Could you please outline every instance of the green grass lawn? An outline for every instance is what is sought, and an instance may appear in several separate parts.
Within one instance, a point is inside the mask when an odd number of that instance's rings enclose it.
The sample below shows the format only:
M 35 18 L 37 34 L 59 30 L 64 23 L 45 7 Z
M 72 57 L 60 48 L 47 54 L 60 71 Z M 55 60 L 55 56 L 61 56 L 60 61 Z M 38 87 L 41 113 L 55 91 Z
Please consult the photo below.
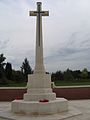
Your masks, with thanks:
M 11 80 L 8 84 L 4 85 L 0 85 L 0 87 L 24 87 L 28 84 L 25 82 L 19 82 L 21 83 L 11 82 Z
M 86 85 L 90 85 L 90 80 L 81 80 L 75 81 L 76 80 L 72 81 L 56 81 L 54 82 L 56 86 L 73 86 Z
M 74 81 L 76 80 L 70 81 L 66 80 L 68 81 L 56 81 L 54 82 L 56 86 L 75 86 L 86 85 L 90 85 L 90 79 L 88 80 L 78 80 Z M 20 82 L 16 83 L 16 82 L 9 81 L 9 83 L 5 85 L 0 85 L 0 87 L 24 87 L 28 84 L 25 82 Z
M 15 83 L 11 84 L 13 83 L 7 85 L 7 87 L 24 87 L 28 84 L 25 82 L 21 82 L 23 83 Z

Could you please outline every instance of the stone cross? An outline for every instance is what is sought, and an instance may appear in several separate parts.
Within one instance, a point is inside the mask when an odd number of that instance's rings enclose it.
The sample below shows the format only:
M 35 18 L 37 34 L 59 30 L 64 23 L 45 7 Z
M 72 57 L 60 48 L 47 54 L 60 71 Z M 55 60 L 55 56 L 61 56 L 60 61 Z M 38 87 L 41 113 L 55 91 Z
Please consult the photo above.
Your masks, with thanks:
M 22 100 L 14 100 L 11 105 L 11 111 L 14 113 L 20 113 L 18 114 L 24 113 L 28 115 L 31 114 L 35 116 L 35 115 L 39 115 L 38 118 L 41 115 L 48 115 L 50 114 L 52 116 L 51 114 L 57 114 L 57 113 L 65 111 L 65 113 L 68 109 L 68 103 L 66 99 L 62 98 L 56 98 L 56 94 L 54 93 L 53 92 L 51 88 L 51 76 L 50 74 L 46 74 L 45 71 L 43 61 L 43 52 L 42 29 L 42 16 L 48 16 L 49 14 L 49 12 L 47 11 L 42 11 L 41 8 L 41 2 L 37 2 L 37 11 L 30 11 L 30 15 L 33 16 L 37 16 L 36 31 L 36 58 L 34 74 L 29 74 L 28 77 L 27 89 L 27 93 L 25 93 Z M 44 119 L 43 116 L 42 119 Z M 51 119 L 53 119 L 52 117 Z M 58 117 L 57 119 L 59 119 Z M 16 116 L 17 118 L 17 115 Z
M 43 60 L 43 45 L 42 30 L 42 16 L 49 16 L 49 11 L 42 11 L 41 5 L 43 4 L 41 2 L 37 2 L 37 11 L 30 11 L 30 16 L 36 16 L 37 17 L 36 24 L 36 53 L 35 66 L 34 73 L 45 73 L 45 70 Z

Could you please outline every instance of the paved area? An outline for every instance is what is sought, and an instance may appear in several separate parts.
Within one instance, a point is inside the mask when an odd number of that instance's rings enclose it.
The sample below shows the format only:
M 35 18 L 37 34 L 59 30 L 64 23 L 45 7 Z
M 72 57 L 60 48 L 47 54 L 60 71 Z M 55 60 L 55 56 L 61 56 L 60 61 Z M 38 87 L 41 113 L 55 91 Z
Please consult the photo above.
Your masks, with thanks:
M 77 100 L 73 101 L 69 101 L 70 105 L 74 106 L 76 108 L 82 112 L 83 116 L 81 120 L 90 120 L 90 100 Z
M 71 106 L 77 110 L 81 111 L 82 113 L 82 117 L 78 118 L 80 119 L 76 118 L 76 117 L 71 119 L 71 118 L 67 120 L 90 120 L 90 100 L 72 100 L 74 101 L 69 101 L 69 106 Z M 10 107 L 11 103 L 9 102 L 0 102 L 0 112 L 5 111 L 7 111 L 9 109 L 10 111 Z M 40 119 L 37 118 L 37 120 L 42 120 L 42 118 Z M 6 120 L 1 118 L 0 118 L 0 120 Z M 28 118 L 27 120 L 33 120 L 29 118 Z M 49 120 L 53 120 L 52 119 L 49 119 Z M 47 116 L 48 118 L 50 117 L 48 116 Z M 19 116 L 22 117 L 24 116 Z M 54 120 L 55 120 L 57 119 L 53 119 Z M 62 119 L 65 120 L 67 119 Z M 44 120 L 46 120 L 45 118 Z M 75 110 L 75 112 L 76 112 L 76 111 Z M 54 116 L 55 118 L 55 115 Z M 58 118 L 58 120 L 59 120 L 59 119 Z

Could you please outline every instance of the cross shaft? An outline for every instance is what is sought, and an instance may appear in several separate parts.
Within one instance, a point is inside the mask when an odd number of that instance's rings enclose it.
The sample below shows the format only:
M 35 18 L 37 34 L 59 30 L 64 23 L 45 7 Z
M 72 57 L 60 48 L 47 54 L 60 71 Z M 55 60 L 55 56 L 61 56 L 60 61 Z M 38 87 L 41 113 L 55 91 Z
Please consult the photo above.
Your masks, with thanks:
M 41 2 L 37 2 L 37 11 L 30 11 L 30 16 L 37 16 L 38 22 L 38 31 L 39 31 L 38 35 L 39 39 L 38 44 L 40 47 L 40 33 L 41 35 L 40 28 L 40 18 L 43 16 L 49 16 L 49 12 L 47 11 L 42 11 L 41 4 Z
M 40 72 L 45 72 L 43 61 L 43 42 L 42 38 L 43 40 L 42 35 L 42 16 L 49 16 L 49 12 L 47 11 L 42 11 L 42 5 L 41 7 L 42 3 L 41 2 L 37 2 L 37 11 L 30 11 L 29 14 L 31 16 L 36 16 L 37 20 L 36 18 L 36 58 L 35 67 L 35 71 L 39 72 L 42 71 Z

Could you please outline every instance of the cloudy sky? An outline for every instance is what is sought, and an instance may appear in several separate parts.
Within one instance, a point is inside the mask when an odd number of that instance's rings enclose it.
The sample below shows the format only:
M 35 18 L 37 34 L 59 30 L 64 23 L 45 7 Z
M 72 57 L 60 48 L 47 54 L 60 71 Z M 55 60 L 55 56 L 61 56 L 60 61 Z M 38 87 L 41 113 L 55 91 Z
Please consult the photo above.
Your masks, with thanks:
M 48 17 L 44 17 L 43 20 L 43 31 L 44 51 L 44 60 L 45 66 L 47 71 L 52 72 L 58 70 L 65 70 L 68 68 L 75 70 L 76 69 L 81 69 L 86 68 L 90 71 L 90 0 L 50 0 L 44 1 L 46 0 L 39 0 L 44 3 L 43 4 L 43 10 L 49 10 L 50 16 Z M 35 27 L 36 19 L 37 18 L 33 17 L 28 16 L 29 10 L 36 10 L 36 4 L 37 0 L 0 0 L 0 54 L 3 52 L 7 59 L 7 61 L 12 63 L 14 69 L 20 69 L 20 67 L 25 57 L 27 57 L 29 61 L 32 68 L 34 68 L 35 54 L 35 32 L 36 28 Z

